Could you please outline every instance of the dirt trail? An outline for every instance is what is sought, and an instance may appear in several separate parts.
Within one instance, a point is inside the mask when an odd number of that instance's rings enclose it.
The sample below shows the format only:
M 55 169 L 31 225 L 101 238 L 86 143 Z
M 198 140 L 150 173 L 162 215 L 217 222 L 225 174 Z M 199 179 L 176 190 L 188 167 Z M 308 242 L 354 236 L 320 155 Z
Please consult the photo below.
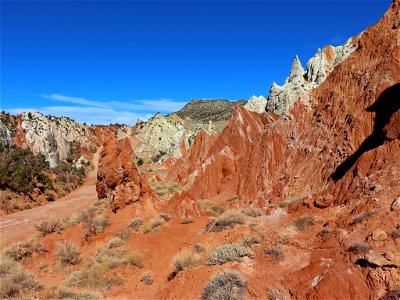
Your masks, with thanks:
M 1 248 L 9 244 L 29 237 L 37 233 L 34 224 L 42 220 L 53 218 L 60 219 L 75 212 L 78 212 L 94 203 L 97 199 L 96 185 L 96 181 L 99 158 L 102 148 L 101 146 L 93 156 L 92 161 L 95 167 L 94 170 L 89 173 L 84 184 L 79 188 L 67 195 L 50 204 L 11 214 L 1 217 L 0 224 Z

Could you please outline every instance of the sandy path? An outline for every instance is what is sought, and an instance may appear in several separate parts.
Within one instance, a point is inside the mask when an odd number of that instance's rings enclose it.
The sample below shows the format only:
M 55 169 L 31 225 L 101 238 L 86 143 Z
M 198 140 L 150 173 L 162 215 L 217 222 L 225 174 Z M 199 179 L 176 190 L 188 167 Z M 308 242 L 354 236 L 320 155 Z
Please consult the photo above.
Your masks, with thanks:
M 101 146 L 93 156 L 92 161 L 95 167 L 93 171 L 89 173 L 84 184 L 79 188 L 64 197 L 61 198 L 52 203 L 31 209 L 7 215 L 1 217 L 0 224 L 1 248 L 11 243 L 28 238 L 28 237 L 36 234 L 37 232 L 33 224 L 43 220 L 51 218 L 62 219 L 66 216 L 76 212 L 78 212 L 94 203 L 97 199 L 96 186 L 95 188 L 99 158 L 102 148 Z

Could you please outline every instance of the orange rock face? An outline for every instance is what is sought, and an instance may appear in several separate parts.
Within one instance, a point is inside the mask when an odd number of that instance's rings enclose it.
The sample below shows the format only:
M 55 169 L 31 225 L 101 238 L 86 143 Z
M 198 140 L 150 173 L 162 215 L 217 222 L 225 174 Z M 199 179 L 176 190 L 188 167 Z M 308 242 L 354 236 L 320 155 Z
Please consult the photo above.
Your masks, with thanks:
M 149 186 L 143 181 L 133 160 L 133 151 L 128 137 L 118 141 L 111 139 L 105 144 L 100 159 L 96 187 L 99 199 L 104 198 L 109 198 L 112 202 L 111 207 L 114 212 L 130 204 L 140 201 L 140 208 L 153 207 L 153 201 L 156 200 L 156 196 Z

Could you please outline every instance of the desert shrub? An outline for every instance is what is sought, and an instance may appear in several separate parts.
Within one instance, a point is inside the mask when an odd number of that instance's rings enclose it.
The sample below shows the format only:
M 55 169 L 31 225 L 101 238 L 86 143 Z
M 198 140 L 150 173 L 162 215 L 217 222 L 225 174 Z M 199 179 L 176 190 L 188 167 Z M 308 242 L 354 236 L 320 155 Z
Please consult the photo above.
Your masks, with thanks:
M 180 222 L 182 224 L 187 224 L 194 223 L 194 219 L 190 217 L 183 217 Z
M 170 218 L 172 218 L 170 214 L 166 213 L 161 213 L 157 216 L 163 219 L 165 220 L 163 221 L 168 221 L 172 219 Z
M 307 215 L 305 215 L 298 219 L 293 222 L 293 224 L 296 228 L 298 230 L 302 231 L 307 229 L 313 226 L 314 226 L 315 222 L 313 218 Z
M 152 228 L 153 229 L 155 229 L 165 223 L 165 219 L 162 217 L 160 216 L 158 216 L 156 217 L 151 220 Z
M 202 244 L 196 243 L 193 247 L 194 252 L 199 253 L 200 253 L 205 251 L 205 248 L 201 245 Z
M 40 290 L 42 287 L 34 278 L 31 274 L 22 269 L 18 262 L 7 256 L 0 256 L 0 292 L 1 298 L 16 298 L 27 293 L 31 293 Z
M 238 224 L 244 224 L 245 222 L 246 216 L 241 211 L 233 210 L 227 210 L 218 217 L 210 219 L 206 227 L 206 231 L 215 232 L 221 231 L 227 229 L 227 228 L 231 228 Z
M 107 247 L 108 248 L 110 249 L 115 248 L 121 246 L 123 243 L 124 245 L 124 240 L 120 239 L 122 238 L 116 237 L 114 238 L 112 238 L 109 242 L 108 240 Z
M 78 264 L 81 260 L 79 256 L 79 253 L 77 252 L 75 244 L 69 242 L 65 242 L 62 244 L 57 245 L 56 250 L 57 250 L 57 254 L 61 262 L 61 263 L 65 264 L 74 265 Z
M 201 300 L 221 300 L 225 299 L 236 300 L 243 300 L 245 299 L 244 295 L 245 289 L 247 285 L 246 281 L 243 277 L 238 271 L 234 270 L 227 270 L 225 271 L 214 275 L 204 288 L 201 296 Z
M 242 212 L 248 216 L 253 217 L 258 217 L 264 215 L 264 211 L 261 208 L 257 207 L 248 207 L 243 209 Z
M 63 229 L 62 221 L 61 223 L 60 221 L 55 219 L 50 219 L 52 220 L 44 220 L 38 223 L 34 224 L 36 230 L 40 232 L 42 236 L 45 236 L 52 233 L 57 232 L 61 232 Z
M 240 243 L 233 243 L 231 244 L 226 244 L 215 248 L 210 252 L 207 264 L 209 265 L 222 264 L 230 261 L 234 261 L 238 262 L 242 261 L 242 258 L 246 256 L 249 257 L 253 257 L 254 253 L 249 247 L 247 247 Z
M 17 261 L 20 261 L 32 256 L 33 253 L 38 253 L 45 252 L 46 250 L 44 246 L 38 241 L 34 239 L 28 239 L 30 240 L 23 241 L 13 244 L 5 249 L 4 252 L 5 255 Z
M 121 240 L 126 241 L 132 236 L 132 233 L 130 229 L 126 228 L 121 228 L 123 229 L 119 229 L 114 232 L 114 236 L 121 239 Z
M 97 246 L 95 254 L 95 262 L 109 269 L 113 269 L 128 263 L 127 259 L 125 257 L 126 250 L 122 249 L 113 249 L 115 248 L 110 249 L 107 247 L 101 246 Z
M 110 289 L 115 286 L 123 284 L 124 280 L 115 273 L 111 273 L 107 267 L 98 263 L 94 263 L 79 271 L 75 271 L 68 276 L 64 281 L 65 286 L 74 286 L 90 288 L 99 288 Z
M 134 218 L 130 221 L 129 226 L 134 229 L 137 229 L 143 224 L 143 220 L 142 219 L 137 217 L 138 218 Z
M 267 296 L 267 300 L 285 300 L 285 296 L 284 295 L 280 290 L 276 290 L 269 288 L 268 287 Z
M 348 251 L 353 253 L 356 254 L 362 254 L 368 252 L 371 248 L 371 246 L 367 243 L 363 242 L 359 242 L 352 245 L 348 248 Z
M 353 218 L 349 225 L 353 225 L 352 226 L 362 222 L 367 219 L 372 215 L 373 215 L 373 211 L 367 211 L 360 214 Z
M 176 255 L 174 258 L 173 263 L 173 271 L 176 275 L 177 274 L 187 268 L 191 268 L 196 267 L 201 259 L 200 255 L 196 253 L 191 252 L 193 251 L 184 250 Z
M 393 230 L 390 235 L 393 239 L 396 239 L 400 237 L 400 229 L 397 229 L 397 228 Z
M 61 225 L 65 228 L 73 227 L 81 222 L 81 215 L 79 214 L 74 213 L 74 214 L 69 215 L 65 217 L 64 217 L 63 221 L 63 225 Z
M 252 247 L 253 245 L 258 244 L 261 242 L 261 238 L 259 236 L 255 235 L 251 236 L 250 236 L 243 238 L 241 242 L 244 246 L 248 247 Z
M 81 214 L 81 220 L 83 227 L 87 230 L 89 234 L 96 235 L 96 234 L 102 232 L 109 225 L 109 221 L 108 216 L 104 215 L 99 215 L 101 216 L 97 216 L 98 210 L 97 208 L 92 206 L 84 210 Z
M 130 265 L 142 268 L 144 264 L 143 262 L 144 260 L 144 256 L 141 251 L 140 251 L 136 249 L 132 249 L 125 254 L 125 257 L 127 261 Z
M 103 299 L 103 297 L 100 293 L 92 291 L 84 291 L 76 292 L 66 289 L 58 287 L 51 287 L 50 289 L 46 290 L 46 292 L 41 296 L 45 299 L 77 299 L 75 300 L 94 299 Z
M 253 231 L 257 231 L 257 224 L 253 223 L 252 223 L 248 225 L 249 230 Z
M 148 233 L 156 229 L 166 222 L 166 220 L 169 220 L 170 216 L 167 214 L 160 214 L 149 221 L 141 225 L 140 230 L 141 228 L 142 233 Z
M 278 246 L 279 247 L 274 247 L 266 248 L 264 251 L 264 255 L 266 255 L 271 262 L 278 262 L 283 260 L 284 258 L 284 252 L 282 248 Z
M 380 300 L 399 300 L 400 298 L 400 287 L 398 287 L 392 290 L 387 292 Z
M 148 285 L 151 285 L 154 281 L 150 273 L 146 272 L 144 273 L 143 273 L 140 279 L 140 281 Z

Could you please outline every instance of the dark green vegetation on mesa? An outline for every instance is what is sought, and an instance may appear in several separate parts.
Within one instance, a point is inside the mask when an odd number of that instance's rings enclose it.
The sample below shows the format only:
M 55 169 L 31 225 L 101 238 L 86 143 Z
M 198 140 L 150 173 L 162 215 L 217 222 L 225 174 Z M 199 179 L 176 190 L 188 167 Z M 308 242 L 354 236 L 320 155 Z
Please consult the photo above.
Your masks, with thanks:
M 214 121 L 227 120 L 229 119 L 234 105 L 237 103 L 243 105 L 247 102 L 244 100 L 240 100 L 235 102 L 231 102 L 225 99 L 216 100 L 192 100 L 187 104 L 180 110 L 175 113 L 182 119 L 189 119 L 196 122 L 207 122 L 210 120 Z

